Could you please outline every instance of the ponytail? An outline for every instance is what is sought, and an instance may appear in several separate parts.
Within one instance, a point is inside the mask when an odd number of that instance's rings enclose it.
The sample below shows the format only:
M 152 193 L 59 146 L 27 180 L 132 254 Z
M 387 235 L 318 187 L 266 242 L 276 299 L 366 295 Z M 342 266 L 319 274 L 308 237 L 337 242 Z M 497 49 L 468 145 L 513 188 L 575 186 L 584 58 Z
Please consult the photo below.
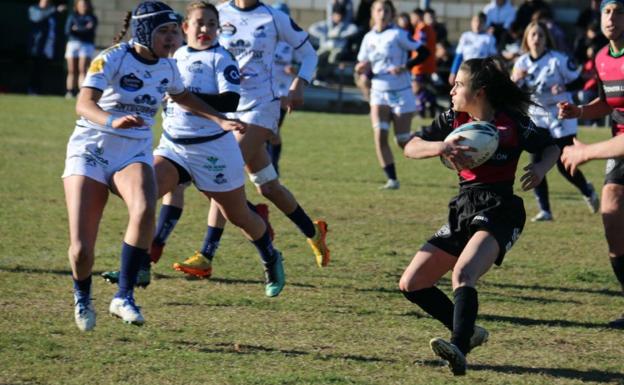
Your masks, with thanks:
M 121 42 L 121 41 L 127 32 L 127 31 L 129 27 L 132 14 L 131 12 L 127 12 L 124 18 L 122 30 L 113 38 L 113 44 L 117 44 Z
M 528 107 L 535 104 L 531 99 L 530 93 L 521 89 L 512 81 L 503 64 L 495 57 L 488 57 L 468 60 L 462 63 L 459 69 L 465 71 L 469 74 L 470 82 L 470 88 L 474 91 L 480 89 L 484 89 L 487 100 L 496 111 L 509 111 L 518 113 L 522 115 L 527 115 Z

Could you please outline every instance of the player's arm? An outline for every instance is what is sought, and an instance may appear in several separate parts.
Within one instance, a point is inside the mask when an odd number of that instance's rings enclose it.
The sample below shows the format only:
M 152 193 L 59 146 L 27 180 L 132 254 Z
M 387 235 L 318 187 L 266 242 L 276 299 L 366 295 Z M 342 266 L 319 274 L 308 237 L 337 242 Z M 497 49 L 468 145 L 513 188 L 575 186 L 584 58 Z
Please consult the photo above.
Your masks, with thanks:
M 179 94 L 170 94 L 171 99 L 185 109 L 197 115 L 213 121 L 226 131 L 235 131 L 233 130 L 244 132 L 246 128 L 245 124 L 239 121 L 229 119 L 210 105 L 206 103 L 200 98 L 187 90 Z
M 97 103 L 101 97 L 103 92 L 99 89 L 88 87 L 82 87 L 77 99 L 76 106 L 76 113 L 88 120 L 99 125 L 108 127 L 121 129 L 135 127 L 139 127 L 144 125 L 144 121 L 141 117 L 133 115 L 116 116 L 103 110 Z
M 605 95 L 602 82 L 598 78 L 598 83 L 599 97 L 593 100 L 593 101 L 586 105 L 577 106 L 568 102 L 562 102 L 558 103 L 558 118 L 561 119 L 599 119 L 611 113 L 612 109 L 606 101 L 606 95 Z
M 563 154 L 561 158 L 566 169 L 570 171 L 573 176 L 579 166 L 591 160 L 600 159 L 619 158 L 624 157 L 624 135 L 619 135 L 607 140 L 591 144 L 586 144 L 581 142 L 575 138 L 573 146 L 566 146 L 563 151 Z
M 520 131 L 518 136 L 520 140 L 522 148 L 532 153 L 541 153 L 541 160 L 536 163 L 530 163 L 522 169 L 526 172 L 520 177 L 521 186 L 524 191 L 530 190 L 540 184 L 546 174 L 556 163 L 560 155 L 559 147 L 555 144 L 549 130 L 537 127 L 526 115 L 522 117 L 516 117 Z

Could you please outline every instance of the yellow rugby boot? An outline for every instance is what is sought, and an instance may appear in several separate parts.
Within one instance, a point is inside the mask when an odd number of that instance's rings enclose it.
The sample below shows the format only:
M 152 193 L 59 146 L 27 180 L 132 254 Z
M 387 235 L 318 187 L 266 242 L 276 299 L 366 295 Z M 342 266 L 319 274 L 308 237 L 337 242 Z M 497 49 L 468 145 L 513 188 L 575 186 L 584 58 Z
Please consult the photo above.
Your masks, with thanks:
M 189 275 L 201 278 L 208 278 L 212 275 L 212 270 L 211 261 L 207 258 L 203 256 L 200 252 L 196 251 L 194 255 L 186 259 L 184 262 L 178 263 L 177 262 L 173 264 L 173 268 L 178 271 L 182 272 Z
M 328 226 L 326 222 L 322 220 L 314 221 L 314 223 L 316 232 L 313 238 L 308 238 L 307 241 L 314 253 L 316 258 L 316 262 L 319 267 L 323 267 L 327 266 L 330 262 L 330 251 L 326 244 L 326 237 L 328 230 Z

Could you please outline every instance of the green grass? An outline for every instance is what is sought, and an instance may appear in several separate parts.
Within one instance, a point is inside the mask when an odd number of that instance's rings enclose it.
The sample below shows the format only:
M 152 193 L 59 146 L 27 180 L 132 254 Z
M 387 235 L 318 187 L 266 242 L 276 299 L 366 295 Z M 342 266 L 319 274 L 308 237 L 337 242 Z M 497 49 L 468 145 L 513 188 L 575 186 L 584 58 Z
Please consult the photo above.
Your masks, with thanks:
M 404 299 L 396 289 L 399 276 L 421 244 L 445 221 L 447 200 L 456 192 L 456 176 L 434 159 L 422 161 L 406 160 L 397 153 L 397 166 L 402 185 L 399 191 L 378 191 L 385 179 L 375 161 L 370 124 L 366 116 L 298 112 L 288 117 L 284 129 L 283 180 L 311 216 L 324 218 L 330 223 L 331 266 L 318 270 L 304 239 L 286 218 L 273 209 L 272 222 L 277 232 L 276 246 L 284 252 L 288 286 L 278 298 L 265 299 L 260 265 L 254 248 L 231 225 L 226 232 L 216 262 L 212 280 L 190 281 L 170 269 L 172 262 L 189 256 L 202 243 L 207 201 L 191 188 L 187 194 L 187 208 L 168 244 L 151 287 L 136 294 L 148 323 L 142 328 L 125 325 L 107 315 L 107 306 L 116 288 L 94 277 L 93 294 L 99 322 L 93 333 L 79 333 L 73 322 L 72 289 L 66 252 L 68 241 L 66 215 L 61 180 L 66 142 L 73 129 L 73 102 L 58 98 L 1 95 L 0 104 L 0 384 L 537 384 L 624 383 L 622 332 L 605 329 L 604 324 L 623 310 L 622 300 L 609 265 L 599 215 L 590 215 L 580 195 L 554 170 L 549 179 L 555 223 L 528 223 L 522 236 L 501 267 L 492 269 L 479 284 L 480 306 L 479 322 L 491 332 L 490 342 L 469 355 L 470 367 L 466 378 L 453 378 L 428 349 L 429 338 L 448 335 L 444 328 Z M 127 217 L 123 203 L 111 196 L 102 222 L 96 250 L 95 272 L 116 268 Z M 604 162 L 592 162 L 582 169 L 596 186 L 601 186 Z M 596 141 L 609 137 L 608 130 L 583 129 L 581 140 Z M 536 205 L 531 193 L 522 193 L 529 216 L 536 213 Z M 254 203 L 262 200 L 251 187 L 247 193 Z M 450 293 L 448 278 L 440 286 Z

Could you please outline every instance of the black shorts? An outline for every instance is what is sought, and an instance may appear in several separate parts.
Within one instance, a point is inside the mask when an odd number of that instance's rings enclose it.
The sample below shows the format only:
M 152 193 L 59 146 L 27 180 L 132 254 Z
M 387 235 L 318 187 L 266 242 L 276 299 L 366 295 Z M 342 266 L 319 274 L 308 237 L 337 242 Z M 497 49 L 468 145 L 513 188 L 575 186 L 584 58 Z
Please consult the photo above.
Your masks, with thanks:
M 606 184 L 610 183 L 613 184 L 624 185 L 624 159 L 620 158 L 611 158 L 606 161 L 605 179 L 604 183 Z
M 491 234 L 498 243 L 500 251 L 495 262 L 496 266 L 501 264 L 506 253 L 513 245 L 519 237 L 525 224 L 526 216 L 522 198 L 512 194 L 501 194 L 485 189 L 465 189 L 449 203 L 448 223 L 441 227 L 427 242 L 458 258 L 469 240 L 477 231 L 484 230 Z

